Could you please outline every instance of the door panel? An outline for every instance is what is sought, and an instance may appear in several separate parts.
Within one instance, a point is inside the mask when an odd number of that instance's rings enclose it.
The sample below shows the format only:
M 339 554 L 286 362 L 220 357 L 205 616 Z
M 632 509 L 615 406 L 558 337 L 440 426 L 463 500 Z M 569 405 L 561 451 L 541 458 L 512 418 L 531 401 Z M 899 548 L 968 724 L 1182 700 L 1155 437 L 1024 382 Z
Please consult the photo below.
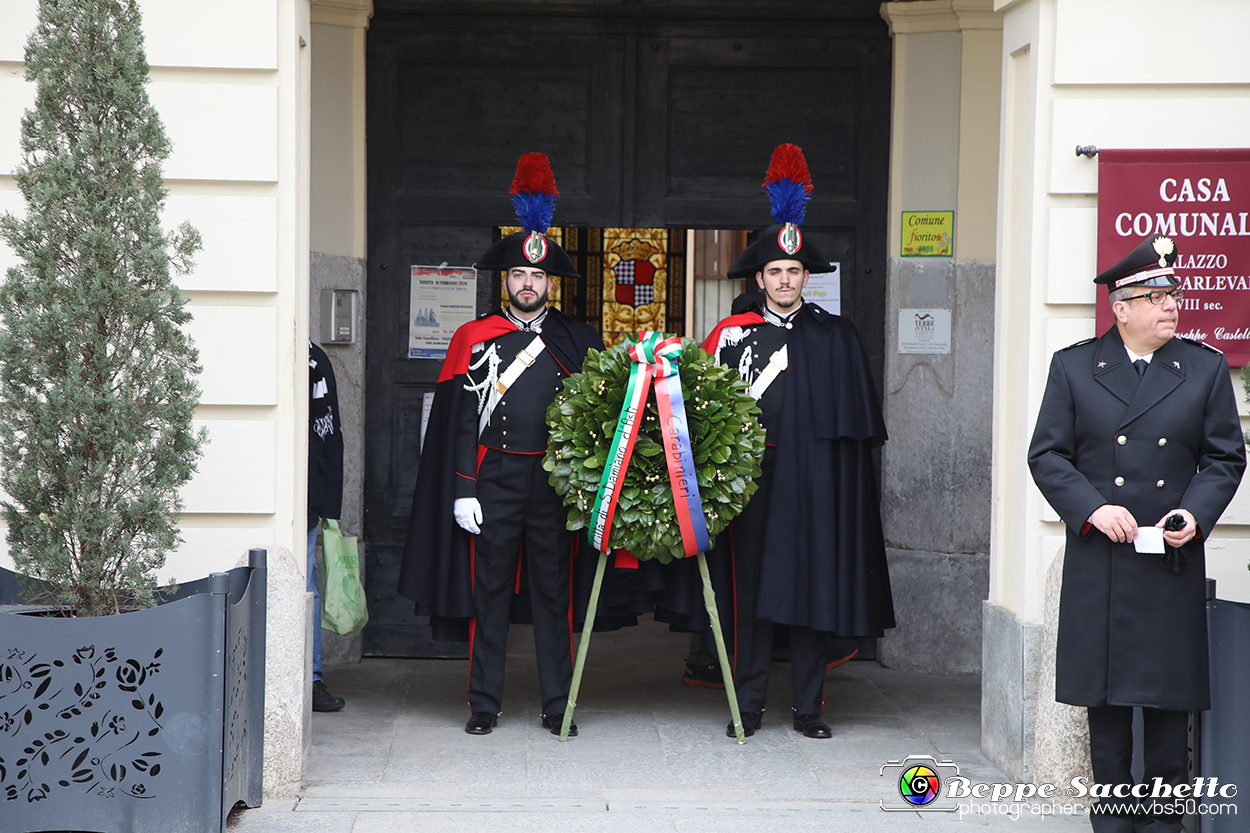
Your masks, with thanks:
M 583 4 L 501 4 L 472 0 L 451 4 L 429 0 L 378 0 L 367 37 L 368 289 L 365 523 L 371 620 L 365 632 L 365 653 L 410 656 L 463 656 L 463 649 L 429 641 L 429 630 L 395 591 L 416 474 L 422 395 L 434 388 L 440 362 L 406 359 L 410 266 L 471 264 L 492 241 L 495 228 L 516 222 L 507 192 L 519 155 L 536 150 L 549 155 L 561 194 L 554 221 L 565 228 L 711 228 L 757 230 L 771 223 L 760 184 L 773 147 L 785 141 L 803 146 L 815 183 L 804 229 L 843 268 L 843 310 L 861 329 L 878 386 L 883 368 L 885 240 L 889 131 L 890 41 L 876 3 L 862 0 L 779 0 L 765 6 L 733 0 L 671 0 L 656 7 L 606 0 Z M 498 276 L 481 274 L 476 309 L 483 312 L 499 302 Z M 603 277 L 565 293 L 583 307 Z M 681 297 L 668 314 L 681 318 Z M 587 252 L 587 265 L 602 256 Z

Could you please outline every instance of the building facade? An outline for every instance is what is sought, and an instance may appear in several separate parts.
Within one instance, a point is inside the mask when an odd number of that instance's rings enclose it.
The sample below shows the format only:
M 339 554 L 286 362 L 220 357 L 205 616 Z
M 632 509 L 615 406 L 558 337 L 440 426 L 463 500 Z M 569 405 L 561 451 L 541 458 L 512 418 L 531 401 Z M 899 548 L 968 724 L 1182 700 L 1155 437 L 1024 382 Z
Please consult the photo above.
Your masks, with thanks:
M 785 140 L 803 145 L 816 179 L 810 227 L 842 265 L 842 308 L 865 336 L 892 437 L 881 458 L 882 505 L 899 625 L 875 649 L 885 664 L 932 673 L 983 673 L 983 751 L 1025 780 L 1079 765 L 1073 743 L 1039 744 L 1039 727 L 1073 727 L 1046 687 L 1048 612 L 1064 529 L 1032 484 L 1024 459 L 1052 351 L 1094 334 L 1098 160 L 1073 154 L 1076 145 L 1121 148 L 1239 147 L 1250 133 L 1250 71 L 1233 38 L 1250 20 L 1250 8 L 1233 0 L 1173 4 L 1155 0 L 913 0 L 909 2 L 672 2 L 654 5 L 599 0 L 439 3 L 416 0 L 227 0 L 206 6 L 171 0 L 142 0 L 152 93 L 175 149 L 166 167 L 169 226 L 188 219 L 205 235 L 197 269 L 183 281 L 204 369 L 199 420 L 211 433 L 199 473 L 185 491 L 184 544 L 169 560 L 164 575 L 186 580 L 233 566 L 251 545 L 283 552 L 294 592 L 271 599 L 272 638 L 288 650 L 270 652 L 271 792 L 296 784 L 308 731 L 303 663 L 276 664 L 304 644 L 304 599 L 298 587 L 305 533 L 306 341 L 322 342 L 336 368 L 347 443 L 343 528 L 363 537 L 366 580 L 376 624 L 363 636 L 325 640 L 327 660 L 353 661 L 371 653 L 404 653 L 423 638 L 392 594 L 395 562 L 415 473 L 420 398 L 437 371 L 397 353 L 406 334 L 407 272 L 412 265 L 465 264 L 511 219 L 505 193 L 517 153 L 538 149 L 551 154 L 562 192 L 556 223 L 575 229 L 667 228 L 692 245 L 699 230 L 756 230 L 769 222 L 757 187 L 772 147 Z M 13 0 L 0 8 L 0 210 L 22 211 L 10 171 L 19 160 L 18 122 L 34 93 L 22 79 L 23 44 L 36 19 L 37 0 Z M 1250 601 L 1250 490 L 1243 488 L 1208 544 L 1208 567 L 1224 598 Z M 953 247 L 940 256 L 906 257 L 904 212 L 953 212 Z M 354 290 L 359 301 L 354 342 L 328 345 L 320 324 L 323 289 Z M 902 350 L 904 330 L 918 311 L 946 312 L 950 325 L 947 352 Z M 498 288 L 479 277 L 478 311 L 496 302 Z M 669 305 L 673 329 L 694 320 Z M 680 268 L 693 277 L 693 251 Z

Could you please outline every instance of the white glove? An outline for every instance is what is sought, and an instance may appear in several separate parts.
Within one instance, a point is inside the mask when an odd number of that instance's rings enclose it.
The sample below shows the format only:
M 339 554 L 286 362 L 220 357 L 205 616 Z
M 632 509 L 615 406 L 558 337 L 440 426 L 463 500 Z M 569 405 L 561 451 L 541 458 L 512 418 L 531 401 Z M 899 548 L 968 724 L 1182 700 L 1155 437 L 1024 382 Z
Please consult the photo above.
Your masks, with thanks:
M 480 534 L 480 524 L 483 518 L 480 502 L 474 497 L 455 499 L 453 507 L 454 518 L 459 526 L 472 534 Z

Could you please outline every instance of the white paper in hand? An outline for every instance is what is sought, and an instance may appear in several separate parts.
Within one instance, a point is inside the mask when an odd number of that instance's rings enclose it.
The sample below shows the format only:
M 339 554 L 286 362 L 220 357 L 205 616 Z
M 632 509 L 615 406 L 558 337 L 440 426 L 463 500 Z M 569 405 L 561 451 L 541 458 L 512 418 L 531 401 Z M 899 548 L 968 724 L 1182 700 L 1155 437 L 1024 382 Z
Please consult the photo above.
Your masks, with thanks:
M 1138 526 L 1138 535 L 1134 543 L 1135 548 L 1138 553 L 1155 554 L 1164 554 L 1164 547 L 1163 528 L 1148 526 Z

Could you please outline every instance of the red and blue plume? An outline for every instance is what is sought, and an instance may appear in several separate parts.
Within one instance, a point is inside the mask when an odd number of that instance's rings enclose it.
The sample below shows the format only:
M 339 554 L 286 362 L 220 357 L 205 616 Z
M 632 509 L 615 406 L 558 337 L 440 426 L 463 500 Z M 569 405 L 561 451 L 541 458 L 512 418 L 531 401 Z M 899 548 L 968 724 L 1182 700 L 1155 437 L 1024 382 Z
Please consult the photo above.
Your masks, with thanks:
M 778 146 L 773 152 L 763 185 L 769 199 L 773 221 L 780 224 L 789 223 L 801 225 L 805 217 L 806 205 L 813 187 L 809 170 L 804 156 L 800 148 L 793 144 L 787 143 Z
M 544 153 L 525 153 L 519 158 L 510 191 L 518 219 L 525 232 L 537 232 L 543 235 L 551 225 L 555 203 L 559 195 L 554 176 L 548 158 Z

